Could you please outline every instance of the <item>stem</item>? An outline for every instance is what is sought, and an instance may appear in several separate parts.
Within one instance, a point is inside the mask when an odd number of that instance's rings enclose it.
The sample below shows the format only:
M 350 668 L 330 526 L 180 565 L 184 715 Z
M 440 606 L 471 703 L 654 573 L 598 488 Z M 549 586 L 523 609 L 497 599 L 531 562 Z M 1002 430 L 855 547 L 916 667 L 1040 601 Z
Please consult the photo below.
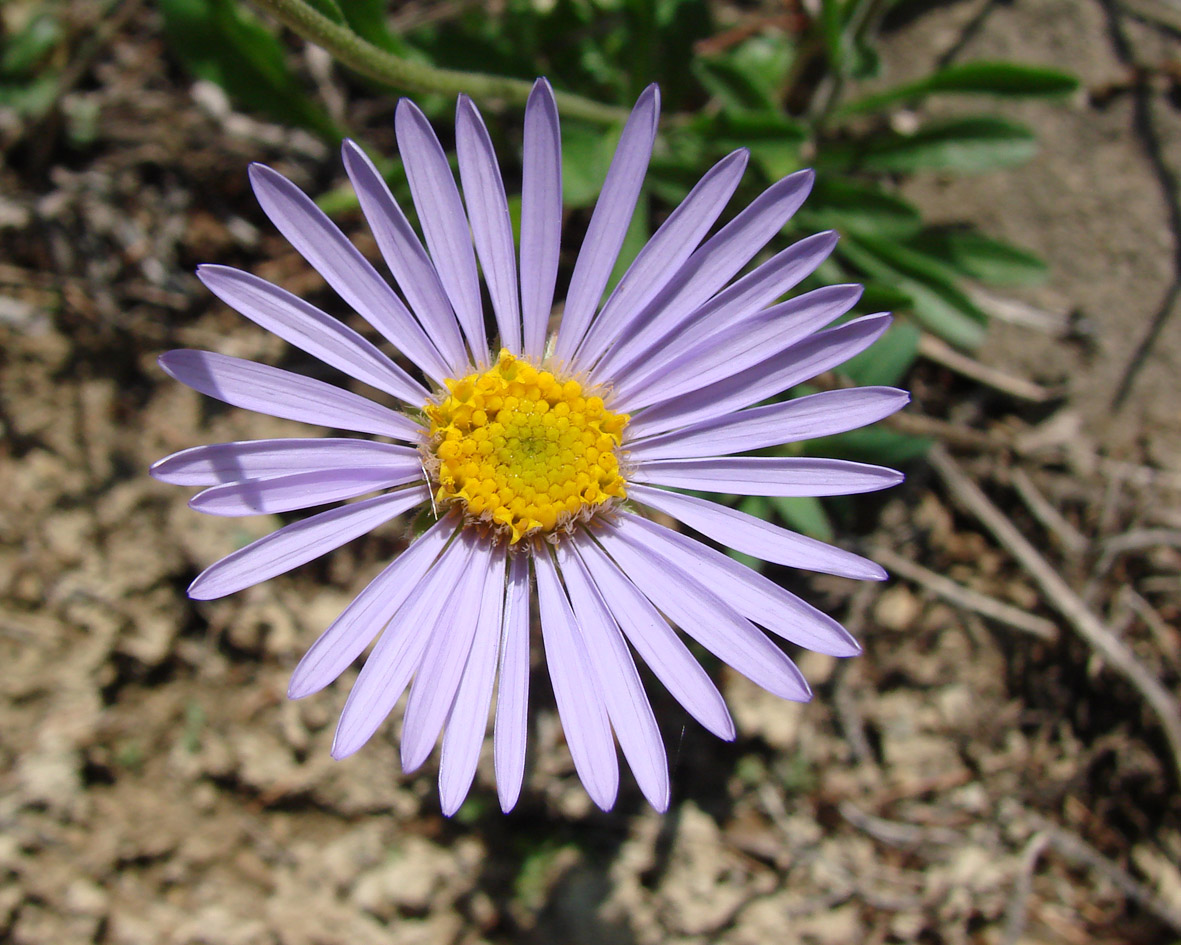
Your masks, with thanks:
M 254 5 L 269 12 L 303 38 L 322 47 L 344 64 L 355 71 L 400 89 L 419 92 L 433 92 L 453 95 L 464 93 L 481 102 L 496 100 L 522 106 L 527 100 L 533 84 L 522 80 L 484 74 L 442 69 L 406 60 L 364 40 L 345 25 L 335 22 L 302 0 L 250 0 Z M 627 110 L 602 104 L 571 93 L 555 92 L 556 103 L 566 116 L 601 124 L 622 123 L 627 117 Z

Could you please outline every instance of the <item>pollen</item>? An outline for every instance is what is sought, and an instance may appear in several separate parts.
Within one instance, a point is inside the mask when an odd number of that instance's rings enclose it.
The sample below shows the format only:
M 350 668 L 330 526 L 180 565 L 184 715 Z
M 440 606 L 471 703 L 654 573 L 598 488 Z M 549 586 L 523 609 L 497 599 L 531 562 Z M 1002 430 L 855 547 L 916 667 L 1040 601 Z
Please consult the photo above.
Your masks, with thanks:
M 440 401 L 423 407 L 430 424 L 425 461 L 435 483 L 435 499 L 438 506 L 460 505 L 467 519 L 495 527 L 514 545 L 526 536 L 554 532 L 608 508 L 627 495 L 618 459 L 627 415 L 606 409 L 602 396 L 585 389 L 577 380 L 559 377 L 501 349 L 497 363 L 485 372 L 445 381 L 448 394 Z

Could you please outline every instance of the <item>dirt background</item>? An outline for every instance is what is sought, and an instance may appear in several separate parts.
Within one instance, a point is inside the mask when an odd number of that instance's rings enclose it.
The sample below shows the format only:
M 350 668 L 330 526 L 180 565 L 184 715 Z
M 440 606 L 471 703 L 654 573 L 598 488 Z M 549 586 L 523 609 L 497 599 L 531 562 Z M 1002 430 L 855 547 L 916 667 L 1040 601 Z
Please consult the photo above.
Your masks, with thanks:
M 49 120 L 31 128 L 0 112 L 0 588 L 0 940 L 29 945 L 364 945 L 368 943 L 976 943 L 1168 943 L 1181 936 L 1181 808 L 1176 760 L 1150 696 L 1176 697 L 1181 670 L 1181 317 L 1149 335 L 1178 278 L 1177 208 L 1181 12 L 1167 0 L 963 0 L 893 25 L 883 46 L 890 80 L 907 78 L 944 59 L 1006 56 L 1072 67 L 1085 85 L 1073 101 L 1015 108 L 1042 135 L 1041 155 L 1015 173 L 906 181 L 904 191 L 938 221 L 973 221 L 1050 259 L 1053 275 L 1044 287 L 981 299 L 998 318 L 980 361 L 963 364 L 932 348 L 914 371 L 915 406 L 898 424 L 943 441 L 930 463 L 913 467 L 907 485 L 868 505 L 875 530 L 850 522 L 849 545 L 880 552 L 897 578 L 882 587 L 781 576 L 845 620 L 866 646 L 856 661 L 802 656 L 818 696 L 810 706 L 785 705 L 725 671 L 720 675 L 741 734 L 733 745 L 715 741 L 654 692 L 673 766 L 674 800 L 668 816 L 653 814 L 626 777 L 614 812 L 595 811 L 576 781 L 540 671 L 525 792 L 512 816 L 499 814 L 486 757 L 468 805 L 450 822 L 439 815 L 432 770 L 401 776 L 393 722 L 360 754 L 338 764 L 327 753 L 349 679 L 300 704 L 285 701 L 286 677 L 304 649 L 401 544 L 399 534 L 369 536 L 320 562 L 216 604 L 191 604 L 182 591 L 200 568 L 276 524 L 273 520 L 208 520 L 187 510 L 185 496 L 144 476 L 152 459 L 199 442 L 293 434 L 297 426 L 222 408 L 165 379 L 154 363 L 161 350 L 190 345 L 315 370 L 207 296 L 191 273 L 204 260 L 245 266 L 296 291 L 327 300 L 323 285 L 267 226 L 247 193 L 245 164 L 264 159 L 316 193 L 343 180 L 335 156 L 313 139 L 234 113 L 213 88 L 190 82 L 168 57 L 151 7 L 128 1 L 103 22 Z M 357 115 L 380 144 L 393 99 Z M 91 3 L 67 7 L 80 37 L 96 28 Z M 1112 406 L 1131 362 L 1139 365 L 1120 410 Z M 315 54 L 304 57 L 308 74 L 333 85 Z

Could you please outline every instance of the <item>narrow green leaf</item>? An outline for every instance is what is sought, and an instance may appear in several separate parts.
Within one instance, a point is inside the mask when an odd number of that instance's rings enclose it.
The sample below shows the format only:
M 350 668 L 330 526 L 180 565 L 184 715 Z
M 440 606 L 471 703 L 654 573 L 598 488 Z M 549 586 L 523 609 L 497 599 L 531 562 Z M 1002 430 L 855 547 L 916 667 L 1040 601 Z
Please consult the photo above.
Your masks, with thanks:
M 818 178 L 808 201 L 796 217 L 804 227 L 815 229 L 833 229 L 872 236 L 905 238 L 918 234 L 922 223 L 919 211 L 906 201 L 875 186 L 823 174 Z
M 592 128 L 571 123 L 562 127 L 563 201 L 567 208 L 581 208 L 591 206 L 596 200 L 607 174 L 621 130 L 617 128 L 606 133 L 600 128 Z
M 838 252 L 855 267 L 868 275 L 893 285 L 911 298 L 913 316 L 922 325 L 951 344 L 967 349 L 975 348 L 983 341 L 986 317 L 955 285 L 946 273 L 933 268 L 929 260 L 915 258 L 917 254 L 907 252 L 887 242 L 858 237 L 838 243 Z
M 917 357 L 920 334 L 919 328 L 912 323 L 905 321 L 895 321 L 883 336 L 869 349 L 848 360 L 841 367 L 839 371 L 860 386 L 896 386 L 902 381 Z
M 809 441 L 809 451 L 819 456 L 828 456 L 895 466 L 910 462 L 925 455 L 933 443 L 928 438 L 909 435 L 878 425 Z
M 923 170 L 943 170 L 967 173 L 988 171 L 1018 165 L 1028 160 L 1036 153 L 1037 143 L 1034 134 L 1022 125 L 995 116 L 977 116 L 930 123 L 913 134 L 906 135 L 891 131 L 877 134 L 861 141 L 831 145 L 818 155 L 817 162 L 821 167 L 837 169 L 856 169 L 896 173 L 908 173 Z
M 1041 282 L 1048 274 L 1048 267 L 1042 259 L 1029 251 L 1005 242 L 991 238 L 972 230 L 932 230 L 909 242 L 911 248 L 942 261 L 967 277 L 998 285 L 1026 285 Z
M 978 61 L 951 65 L 937 71 L 924 78 L 852 102 L 840 108 L 840 113 L 849 114 L 876 111 L 895 103 L 914 101 L 933 93 L 982 94 L 1005 97 L 1036 97 L 1062 95 L 1075 91 L 1079 84 L 1077 77 L 1061 70 L 1019 63 Z
M 786 526 L 822 541 L 833 541 L 834 533 L 829 518 L 820 500 L 810 496 L 772 497 L 769 501 Z

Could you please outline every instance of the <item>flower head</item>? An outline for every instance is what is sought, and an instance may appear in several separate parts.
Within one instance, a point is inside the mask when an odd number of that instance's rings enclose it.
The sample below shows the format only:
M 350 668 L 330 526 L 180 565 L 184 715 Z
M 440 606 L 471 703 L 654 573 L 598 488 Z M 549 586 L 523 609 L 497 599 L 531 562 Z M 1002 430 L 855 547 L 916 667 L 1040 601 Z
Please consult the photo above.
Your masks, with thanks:
M 344 503 L 279 529 L 209 566 L 188 589 L 196 600 L 221 597 L 290 570 L 414 509 L 429 507 L 435 520 L 358 595 L 297 664 L 288 694 L 302 699 L 332 682 L 376 640 L 343 710 L 332 751 L 342 759 L 370 739 L 409 685 L 401 752 L 406 771 L 422 765 L 441 735 L 440 792 L 445 813 L 455 812 L 471 786 L 495 688 L 494 756 L 500 803 L 508 811 L 519 797 L 525 761 L 531 620 L 535 610 L 557 706 L 576 769 L 595 803 L 609 809 L 619 785 L 615 739 L 653 807 L 666 809 L 670 789 L 663 745 L 632 651 L 702 725 L 724 739 L 734 738 L 734 726 L 719 692 L 680 638 L 690 637 L 756 683 L 789 700 L 808 700 L 812 692 L 792 661 L 764 632 L 824 653 L 847 657 L 860 648 L 837 622 L 715 548 L 646 517 L 661 512 L 714 541 L 770 562 L 862 579 L 885 577 L 875 563 L 689 493 L 816 497 L 878 490 L 901 480 L 893 470 L 845 461 L 741 454 L 874 423 L 906 403 L 906 393 L 885 387 L 837 390 L 755 406 L 863 351 L 886 330 L 888 315 L 870 315 L 827 327 L 857 303 L 859 286 L 832 286 L 776 302 L 824 260 L 837 240 L 831 232 L 801 240 L 738 277 L 807 197 L 813 174 L 805 170 L 781 180 L 706 239 L 744 173 L 747 152 L 737 150 L 711 169 L 652 237 L 605 301 L 601 302 L 635 207 L 655 138 L 660 96 L 654 86 L 644 92 L 627 122 L 573 270 L 561 318 L 550 331 L 562 216 L 559 125 L 552 90 L 540 79 L 526 107 L 519 254 L 515 248 L 504 186 L 485 125 L 470 99 L 458 100 L 456 138 L 462 196 L 437 138 L 420 110 L 404 99 L 397 108 L 396 133 L 426 247 L 368 158 L 353 142 L 344 144 L 345 165 L 398 293 L 302 191 L 268 167 L 251 167 L 254 189 L 268 217 L 338 294 L 412 367 L 409 371 L 344 323 L 273 284 L 225 266 L 202 266 L 198 275 L 215 295 L 250 319 L 379 393 L 372 398 L 269 366 L 200 350 L 169 351 L 160 363 L 176 380 L 239 407 L 368 436 L 247 441 L 196 447 L 159 461 L 151 472 L 164 482 L 207 487 L 190 502 L 199 511 L 232 517 Z M 481 299 L 480 270 L 493 311 L 487 320 Z

